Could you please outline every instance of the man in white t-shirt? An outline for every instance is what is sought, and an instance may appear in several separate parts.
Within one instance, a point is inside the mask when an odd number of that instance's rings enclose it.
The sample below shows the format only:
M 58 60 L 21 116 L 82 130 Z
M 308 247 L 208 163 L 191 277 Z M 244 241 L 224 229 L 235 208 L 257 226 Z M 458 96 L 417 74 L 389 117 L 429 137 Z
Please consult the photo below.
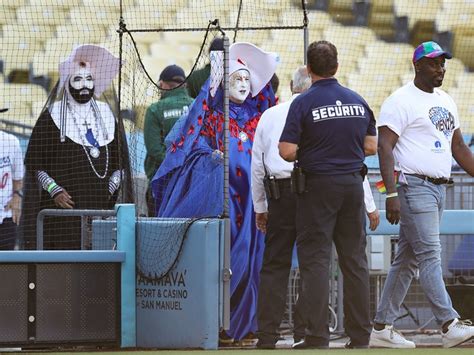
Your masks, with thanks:
M 459 315 L 453 308 L 443 280 L 441 264 L 441 248 L 439 234 L 439 225 L 445 202 L 446 184 L 450 183 L 452 156 L 469 175 L 474 176 L 474 156 L 463 141 L 456 104 L 450 96 L 440 89 L 445 73 L 445 60 L 453 57 L 434 42 L 425 42 L 416 48 L 413 57 L 415 72 L 414 81 L 400 88 L 387 98 L 382 106 L 378 122 L 379 130 L 378 148 L 381 172 L 386 189 L 386 218 L 392 224 L 400 224 L 400 234 L 397 253 L 390 269 L 378 307 L 370 342 L 371 347 L 414 348 L 414 344 L 392 328 L 413 278 L 418 268 L 420 283 L 437 321 L 442 327 L 442 341 L 444 347 L 454 347 L 474 337 L 474 327 L 458 319 Z M 398 188 L 395 176 L 398 176 Z
M 17 229 L 21 214 L 22 182 L 24 171 L 22 153 L 18 139 L 13 135 L 0 131 L 0 250 L 13 250 L 15 245 Z M 8 109 L 0 109 L 0 112 L 4 112 Z

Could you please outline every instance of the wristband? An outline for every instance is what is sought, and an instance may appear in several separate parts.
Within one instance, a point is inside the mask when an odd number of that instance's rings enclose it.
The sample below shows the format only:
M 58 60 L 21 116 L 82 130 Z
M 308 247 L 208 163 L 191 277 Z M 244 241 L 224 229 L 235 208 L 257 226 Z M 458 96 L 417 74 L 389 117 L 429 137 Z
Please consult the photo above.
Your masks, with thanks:
M 12 194 L 16 194 L 21 198 L 23 198 L 23 194 L 22 194 L 21 190 L 16 190 L 12 192 L 14 193 Z
M 386 199 L 396 197 L 398 197 L 398 193 L 396 192 L 392 192 L 394 193 L 390 193 L 386 195 Z
M 57 186 L 59 186 L 54 182 L 50 184 L 49 184 L 47 188 L 47 192 L 50 193 L 51 193 L 52 190 Z

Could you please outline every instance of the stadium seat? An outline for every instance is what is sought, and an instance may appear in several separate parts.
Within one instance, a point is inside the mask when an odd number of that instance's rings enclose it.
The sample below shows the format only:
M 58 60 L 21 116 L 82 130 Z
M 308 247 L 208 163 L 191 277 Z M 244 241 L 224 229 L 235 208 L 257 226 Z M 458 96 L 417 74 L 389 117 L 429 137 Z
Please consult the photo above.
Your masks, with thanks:
M 456 85 L 456 81 L 458 76 L 463 74 L 466 70 L 465 66 L 461 60 L 456 58 L 451 59 L 446 61 L 446 71 L 443 82 L 442 88 L 446 91 L 448 91 Z
M 36 77 L 43 76 L 48 77 L 52 77 L 52 73 L 59 71 L 58 70 L 58 56 L 54 53 L 49 53 L 47 54 L 43 51 L 39 51 L 34 54 L 32 59 L 31 68 L 31 75 Z
M 474 27 L 470 28 L 461 28 L 455 27 L 454 32 L 453 51 L 453 55 L 462 60 L 466 66 L 468 66 L 472 70 L 474 70 Z M 474 20 L 474 15 L 472 19 Z
M 99 43 L 106 38 L 106 33 L 104 27 L 100 25 L 89 25 L 82 23 L 84 24 L 70 24 L 58 26 L 56 29 L 56 36 L 58 40 L 63 41 L 61 40 L 73 41 L 78 38 L 77 34 L 80 33 L 80 40 L 84 43 Z
M 76 7 L 81 5 L 83 1 L 87 1 L 85 0 L 54 0 L 54 6 L 56 7 L 60 7 L 66 9 L 68 9 L 72 7 Z M 43 0 L 28 0 L 29 5 L 34 6 L 38 6 L 40 7 L 45 5 L 45 1 Z M 101 2 L 107 1 L 105 0 L 101 0 Z
M 28 71 L 32 59 L 35 52 L 41 50 L 42 46 L 41 42 L 29 37 L 25 37 L 24 33 L 16 33 L 16 36 L 0 38 L 0 48 L 2 48 L 1 54 L 0 54 L 4 61 L 4 73 L 7 74 L 14 70 Z
M 99 0 L 101 1 L 93 0 L 79 0 L 82 2 L 83 6 L 90 7 L 95 7 L 99 6 L 103 7 L 116 8 L 114 9 L 120 8 L 121 3 L 124 10 L 125 9 L 134 5 L 136 1 L 134 0 Z M 75 1 L 77 0 L 60 0 L 64 2 Z M 137 1 L 141 3 L 142 0 Z M 42 0 L 38 0 L 36 1 L 40 1 Z M 156 0 L 155 3 L 156 5 Z
M 95 25 L 101 25 L 107 28 L 112 25 L 119 26 L 119 7 L 106 7 L 98 5 L 93 6 L 75 7 L 70 10 L 69 16 L 71 25 L 84 25 L 84 23 L 91 22 Z
M 465 71 L 465 72 L 459 74 L 456 78 L 456 85 L 457 87 L 461 87 L 474 88 L 474 73 Z
M 441 5 L 441 0 L 394 0 L 394 12 L 396 16 L 407 16 L 408 20 L 409 28 L 412 29 L 418 21 L 434 21 L 437 12 Z
M 46 101 L 47 93 L 41 86 L 32 84 L 22 84 L 2 83 L 0 86 L 0 91 L 2 94 L 2 100 L 5 100 L 5 103 L 24 103 L 31 107 L 32 103 L 36 101 Z
M 334 20 L 346 24 L 352 24 L 354 18 L 353 11 L 353 0 L 329 0 L 328 12 L 332 16 Z
M 16 11 L 14 8 L 6 7 L 2 4 L 0 6 L 0 25 L 12 24 L 15 23 L 16 19 Z
M 7 128 L 12 131 L 17 133 L 21 133 L 25 130 L 20 125 L 25 125 L 29 127 L 33 127 L 36 121 L 37 117 L 35 119 L 32 115 L 31 111 L 31 107 L 26 104 L 15 101 L 10 101 L 0 100 L 0 105 L 9 109 L 7 112 L 2 114 L 1 119 L 11 122 L 12 125 Z
M 31 39 L 35 41 L 44 42 L 48 39 L 54 36 L 54 27 L 46 25 L 28 25 L 15 23 L 15 24 L 4 25 L 2 28 L 3 38 L 6 39 L 20 36 L 27 39 Z
M 352 48 L 355 46 L 364 46 L 368 43 L 371 43 L 377 40 L 375 33 L 370 29 L 366 27 L 356 26 L 347 26 L 334 25 L 326 27 L 323 33 L 323 39 L 330 41 L 335 44 L 337 48 L 341 48 L 345 46 L 349 46 Z
M 18 8 L 18 7 L 26 5 L 29 0 L 2 0 L 1 2 L 1 6 L 5 8 Z
M 145 29 L 153 29 L 164 28 L 167 24 L 171 24 L 175 19 L 176 13 L 172 11 L 165 12 L 161 9 L 156 6 L 150 7 L 148 8 L 137 6 L 126 8 L 123 13 L 123 17 L 125 24 L 129 30 Z M 117 25 L 115 25 L 113 30 L 117 31 Z M 150 32 L 143 32 L 140 34 L 145 35 Z
M 32 6 L 23 6 L 18 8 L 16 12 L 18 21 L 18 23 L 26 25 L 36 24 L 39 25 L 61 25 L 66 23 L 69 21 L 69 17 L 67 11 L 59 7 L 53 6 Z
M 192 31 L 185 31 L 181 32 L 163 32 L 163 39 L 166 43 L 171 44 L 199 46 L 200 47 L 204 40 L 205 32 Z
M 449 93 L 457 105 L 460 119 L 461 123 L 461 130 L 465 133 L 474 133 L 474 103 L 472 100 L 472 87 L 459 87 L 452 89 Z
M 368 26 L 379 36 L 385 38 L 393 38 L 394 34 L 395 20 L 395 16 L 393 12 L 393 0 L 370 0 L 370 11 L 369 15 Z
M 415 48 L 409 44 L 403 43 L 390 43 L 383 41 L 378 41 L 368 42 L 365 48 L 366 53 L 368 58 L 377 57 L 392 57 L 399 58 L 402 60 L 406 60 L 411 61 L 413 54 Z
M 332 19 L 330 15 L 326 12 L 322 11 L 310 10 L 307 15 L 308 17 L 308 25 L 310 32 L 314 30 L 318 31 L 319 32 L 323 32 L 324 29 L 331 25 L 335 24 Z M 309 41 L 317 40 L 317 38 L 316 37 L 312 37 Z
M 399 74 L 400 84 L 403 85 L 404 85 L 410 82 L 413 82 L 413 80 L 415 76 L 414 70 L 413 70 L 406 72 L 400 75 Z
M 461 0 L 454 1 L 450 0 L 443 0 L 442 4 L 437 13 L 435 19 L 436 28 L 438 32 L 453 31 L 455 26 L 459 26 L 471 28 L 474 27 L 474 21 L 473 17 L 474 13 L 474 3 L 469 0 L 465 1 Z

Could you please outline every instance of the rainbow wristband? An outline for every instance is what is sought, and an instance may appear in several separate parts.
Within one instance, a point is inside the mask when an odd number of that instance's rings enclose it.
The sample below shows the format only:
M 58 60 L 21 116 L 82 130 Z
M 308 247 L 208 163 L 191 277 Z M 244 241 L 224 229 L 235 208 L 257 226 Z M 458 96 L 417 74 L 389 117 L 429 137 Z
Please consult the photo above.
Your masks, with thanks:
M 52 182 L 49 186 L 48 184 L 47 191 L 49 193 L 51 193 L 54 188 L 58 186 L 54 181 L 53 184 Z

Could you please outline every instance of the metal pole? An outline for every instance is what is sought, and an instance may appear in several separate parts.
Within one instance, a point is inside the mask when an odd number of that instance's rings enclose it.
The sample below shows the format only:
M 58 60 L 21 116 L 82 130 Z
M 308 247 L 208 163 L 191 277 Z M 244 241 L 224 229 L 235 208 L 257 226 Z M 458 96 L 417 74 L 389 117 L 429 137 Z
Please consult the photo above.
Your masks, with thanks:
M 73 209 L 69 210 L 59 209 L 43 209 L 38 213 L 37 218 L 37 223 L 36 227 L 37 235 L 37 250 L 43 250 L 44 240 L 44 218 L 47 216 L 73 216 L 77 217 L 88 216 L 97 216 L 106 217 L 115 216 L 116 212 L 113 210 L 91 210 Z
M 306 0 L 302 0 L 303 15 L 304 17 L 303 22 L 304 26 L 303 30 L 304 48 L 303 55 L 304 59 L 303 61 L 305 65 L 307 64 L 306 51 L 308 47 L 309 43 L 309 39 L 308 20 L 306 6 Z
M 223 40 L 224 50 L 224 76 L 223 80 L 224 88 L 224 101 L 223 105 L 224 109 L 224 192 L 223 190 L 224 198 L 224 255 L 224 273 L 223 302 L 224 306 L 223 315 L 223 329 L 229 329 L 230 325 L 230 278 L 232 272 L 230 266 L 230 251 L 231 231 L 229 215 L 229 134 L 230 136 L 229 127 L 229 38 L 224 34 Z
M 224 193 L 224 209 L 223 213 L 225 218 L 229 218 L 229 137 L 229 79 L 229 39 L 225 34 L 223 39 L 224 45 L 224 76 L 223 80 L 224 88 L 224 101 L 223 105 L 224 111 Z

